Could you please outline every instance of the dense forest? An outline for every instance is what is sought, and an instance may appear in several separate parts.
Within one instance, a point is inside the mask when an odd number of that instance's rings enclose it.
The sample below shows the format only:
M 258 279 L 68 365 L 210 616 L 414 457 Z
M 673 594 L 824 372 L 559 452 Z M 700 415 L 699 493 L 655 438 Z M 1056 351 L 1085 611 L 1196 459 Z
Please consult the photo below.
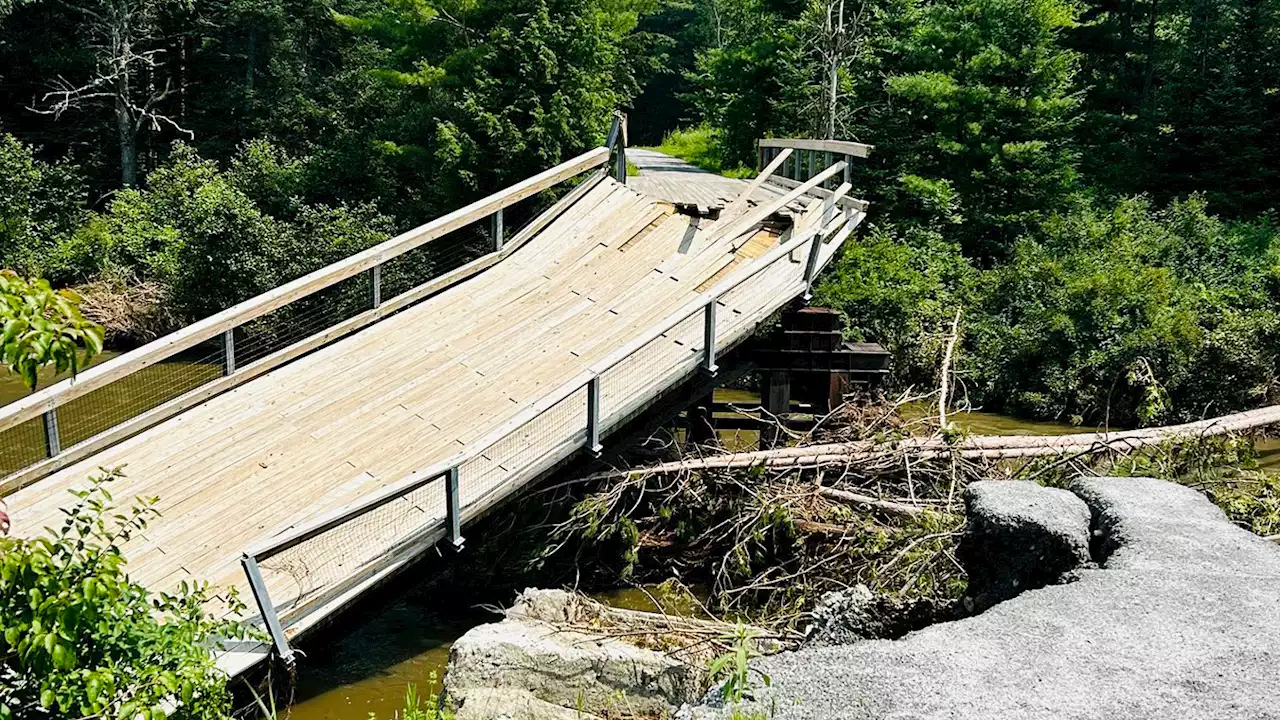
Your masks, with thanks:
M 632 143 L 696 149 L 689 158 L 726 172 L 754 162 L 754 139 L 768 135 L 842 138 L 872 143 L 877 150 L 855 173 L 856 194 L 873 202 L 869 223 L 826 278 L 818 299 L 846 314 L 852 334 L 889 346 L 899 386 L 935 383 L 941 346 L 959 309 L 963 339 L 957 371 L 968 398 L 989 408 L 1085 423 L 1153 424 L 1258 405 L 1273 399 L 1280 324 L 1280 238 L 1272 217 L 1280 189 L 1280 3 L 1275 0 L 500 0 L 208 0 L 0 0 L 0 266 L 115 300 L 114 343 L 137 342 L 267 289 L 602 142 L 615 107 L 630 111 Z

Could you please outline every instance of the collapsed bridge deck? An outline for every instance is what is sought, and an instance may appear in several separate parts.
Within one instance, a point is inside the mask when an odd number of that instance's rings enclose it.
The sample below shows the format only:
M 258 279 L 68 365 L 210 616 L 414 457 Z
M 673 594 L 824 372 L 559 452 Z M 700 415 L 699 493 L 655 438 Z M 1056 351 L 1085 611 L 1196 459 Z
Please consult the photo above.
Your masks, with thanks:
M 31 536 L 58 522 L 70 496 L 99 467 L 125 466 L 126 477 L 110 488 L 115 497 L 156 496 L 161 516 L 124 548 L 132 577 L 152 589 L 170 589 L 182 581 L 210 581 L 219 592 L 234 587 L 280 621 L 286 636 L 299 634 L 449 531 L 450 516 L 460 525 L 558 461 L 598 440 L 671 385 L 706 365 L 714 351 L 746 336 L 773 311 L 805 290 L 805 278 L 828 260 L 862 217 L 811 198 L 784 237 L 754 221 L 761 199 L 733 205 L 718 222 L 682 215 L 670 204 L 597 174 L 547 223 L 487 269 L 340 339 L 233 387 L 17 490 L 7 498 L 17 534 Z M 264 588 L 252 588 L 243 565 L 244 548 L 283 538 L 270 552 L 250 552 Z M 257 661 L 263 650 L 252 646 L 224 663 L 233 673 Z M 783 191 L 752 188 L 740 181 L 743 190 L 776 201 Z M 381 492 L 387 497 L 375 504 L 364 500 Z

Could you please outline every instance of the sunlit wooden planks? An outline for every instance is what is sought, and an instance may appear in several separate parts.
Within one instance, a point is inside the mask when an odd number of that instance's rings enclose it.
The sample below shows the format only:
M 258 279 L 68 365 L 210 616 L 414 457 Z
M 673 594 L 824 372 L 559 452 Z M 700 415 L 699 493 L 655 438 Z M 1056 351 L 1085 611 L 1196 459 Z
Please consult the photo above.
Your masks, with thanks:
M 182 579 L 207 578 L 220 585 L 242 585 L 236 559 L 241 548 L 260 537 L 358 497 L 457 450 L 514 415 L 519 409 L 684 304 L 733 254 L 728 242 L 718 248 L 695 241 L 682 253 L 691 220 L 608 181 L 592 191 L 507 260 L 465 284 L 233 390 L 9 497 L 19 532 L 27 535 L 55 519 L 69 498 L 63 491 L 80 483 L 95 465 L 127 464 L 129 476 L 116 491 L 117 496 L 159 495 L 163 517 L 129 546 L 134 576 L 158 588 Z M 714 225 L 693 232 L 700 238 Z

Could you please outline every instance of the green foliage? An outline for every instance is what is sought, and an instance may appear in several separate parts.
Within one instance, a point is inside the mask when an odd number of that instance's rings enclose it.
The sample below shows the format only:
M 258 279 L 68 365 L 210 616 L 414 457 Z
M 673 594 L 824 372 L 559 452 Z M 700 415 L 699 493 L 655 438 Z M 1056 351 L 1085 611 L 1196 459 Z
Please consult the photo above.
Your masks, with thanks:
M 722 155 L 722 143 L 718 141 L 716 131 L 706 124 L 694 128 L 673 130 L 665 135 L 661 144 L 653 149 L 670 156 L 678 158 L 707 171 L 735 178 L 754 177 L 755 173 L 754 169 L 741 165 L 727 165 Z
M 20 377 L 29 389 L 35 390 L 40 367 L 53 366 L 57 373 L 70 372 L 73 376 L 103 349 L 103 328 L 85 319 L 79 309 L 81 298 L 71 290 L 54 291 L 44 279 L 25 280 L 11 271 L 0 271 L 0 348 L 4 363 L 12 373 Z
M 1010 263 L 982 274 L 967 332 L 970 366 L 978 381 L 974 388 L 989 406 L 1043 416 L 1061 414 L 1091 423 L 1109 420 L 1114 424 L 1158 424 L 1249 407 L 1269 400 L 1280 314 L 1274 283 L 1276 253 L 1280 251 L 1275 233 L 1266 225 L 1228 225 L 1208 214 L 1202 198 L 1174 204 L 1157 212 L 1143 199 L 1122 201 L 1109 211 L 1087 209 L 1053 219 L 1044 245 L 1026 240 L 1018 245 Z
M 898 384 L 918 383 L 928 386 L 935 381 L 944 342 L 943 328 L 949 327 L 957 306 L 967 302 L 967 287 L 976 273 L 962 255 L 958 246 L 944 240 L 936 233 L 912 229 L 901 230 L 889 227 L 876 227 L 856 243 L 850 243 L 815 291 L 815 303 L 839 310 L 853 339 L 879 342 L 892 352 L 894 379 Z
M 75 167 L 66 162 L 50 164 L 37 159 L 33 150 L 8 134 L 0 134 L 0 267 L 9 268 L 26 275 L 44 274 L 46 257 L 57 238 L 71 231 L 82 221 L 85 190 L 83 181 Z
M 772 685 L 770 676 L 750 666 L 754 636 L 750 628 L 740 623 L 735 626 L 733 633 L 722 638 L 732 644 L 730 650 L 712 660 L 708 667 L 708 673 L 713 680 L 723 679 L 720 689 L 721 698 L 728 704 L 736 705 L 752 695 L 756 676 L 765 687 Z
M 0 717 L 103 718 L 127 720 L 164 718 L 175 704 L 184 718 L 226 718 L 231 706 L 225 676 L 215 665 L 211 650 L 224 640 L 244 637 L 244 631 L 232 622 L 211 620 L 203 611 L 209 595 L 205 586 L 190 587 L 185 583 L 174 593 L 153 594 L 128 579 L 121 547 L 155 516 L 154 500 L 140 500 L 126 513 L 114 513 L 107 485 L 120 475 L 118 469 L 93 478 L 86 489 L 74 491 L 76 502 L 66 512 L 61 527 L 33 540 L 0 537 Z
M 1280 319 L 1277 266 L 1280 238 L 1269 223 L 1227 223 L 1210 214 L 1202 197 L 1156 209 L 1144 198 L 1123 199 L 1113 205 L 1080 203 L 1046 219 L 1040 241 L 1027 236 L 1014 245 L 1009 260 L 984 271 L 970 266 L 956 246 L 920 229 L 876 228 L 861 242 L 849 245 L 817 291 L 817 302 L 842 310 L 854 338 L 882 341 L 894 354 L 896 381 L 929 385 L 935 382 L 943 342 L 956 307 L 963 307 L 964 342 L 958 362 L 967 398 L 986 408 L 1039 417 L 1059 417 L 1086 424 L 1155 425 L 1243 409 L 1274 400 L 1273 378 Z
M 105 212 L 95 213 L 73 234 L 62 239 L 53 254 L 62 265 L 77 268 L 77 274 L 89 277 L 124 278 L 133 283 L 154 283 L 163 289 L 168 311 L 185 324 L 197 320 L 387 239 L 392 223 L 368 204 L 330 206 L 304 203 L 297 194 L 308 164 L 263 141 L 246 144 L 226 172 L 188 146 L 177 146 L 168 163 L 148 175 L 146 188 L 120 190 Z

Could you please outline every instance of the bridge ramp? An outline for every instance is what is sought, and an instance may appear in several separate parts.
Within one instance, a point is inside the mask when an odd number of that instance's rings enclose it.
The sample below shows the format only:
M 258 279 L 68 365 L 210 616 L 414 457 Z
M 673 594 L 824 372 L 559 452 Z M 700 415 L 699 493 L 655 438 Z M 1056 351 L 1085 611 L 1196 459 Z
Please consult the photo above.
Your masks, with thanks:
M 606 178 L 524 246 L 494 267 L 419 304 L 219 396 L 7 497 L 17 534 L 30 536 L 57 522 L 73 497 L 63 491 L 81 486 L 97 467 L 123 466 L 127 477 L 110 489 L 117 499 L 156 495 L 161 516 L 124 548 L 132 577 L 155 590 L 168 590 L 181 581 L 208 581 L 221 591 L 234 586 L 250 597 L 239 559 L 245 546 L 366 495 L 413 472 L 451 456 L 689 302 L 714 279 L 776 245 L 776 237 L 761 230 L 747 242 L 706 241 L 716 224 L 674 213 L 670 207 Z M 273 600 L 289 605 L 337 581 L 396 532 L 394 528 L 367 527 L 364 537 L 347 539 L 324 554 L 290 566 L 263 568 Z M 423 514 L 441 513 L 442 492 L 431 492 L 433 507 L 423 503 Z M 463 486 L 463 500 L 480 496 L 487 488 Z

